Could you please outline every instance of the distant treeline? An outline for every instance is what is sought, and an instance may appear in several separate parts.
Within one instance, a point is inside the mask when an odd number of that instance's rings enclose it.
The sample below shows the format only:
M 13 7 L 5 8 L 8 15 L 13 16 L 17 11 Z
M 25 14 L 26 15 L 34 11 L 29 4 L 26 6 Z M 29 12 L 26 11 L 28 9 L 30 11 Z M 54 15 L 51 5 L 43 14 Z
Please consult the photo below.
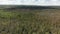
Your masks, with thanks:
M 24 6 L 20 5 L 8 5 L 6 6 L 5 4 L 4 6 L 0 6 L 0 9 L 6 9 L 10 10 L 19 9 L 56 9 L 58 7 L 48 6 L 28 6 L 22 5 Z

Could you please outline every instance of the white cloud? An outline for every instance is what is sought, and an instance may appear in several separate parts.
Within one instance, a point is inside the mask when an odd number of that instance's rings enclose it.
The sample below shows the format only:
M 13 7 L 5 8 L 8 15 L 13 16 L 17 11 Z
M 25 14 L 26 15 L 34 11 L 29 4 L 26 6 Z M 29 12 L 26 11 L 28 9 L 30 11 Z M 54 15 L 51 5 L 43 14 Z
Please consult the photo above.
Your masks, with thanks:
M 60 0 L 0 0 L 0 5 L 60 5 Z

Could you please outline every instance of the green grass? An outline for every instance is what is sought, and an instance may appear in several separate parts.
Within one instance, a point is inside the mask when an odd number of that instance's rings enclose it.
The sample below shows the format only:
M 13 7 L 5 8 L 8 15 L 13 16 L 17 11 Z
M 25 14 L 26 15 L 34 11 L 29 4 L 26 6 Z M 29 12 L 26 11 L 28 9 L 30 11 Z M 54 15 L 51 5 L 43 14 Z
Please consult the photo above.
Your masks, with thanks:
M 52 9 L 54 10 L 47 9 L 49 10 L 36 10 L 26 11 L 28 10 L 22 11 L 13 10 L 15 11 L 10 10 L 12 11 L 2 10 L 0 10 L 0 34 L 60 34 L 60 24 L 59 26 L 60 22 L 59 19 L 60 19 L 59 15 L 60 16 L 59 12 L 60 10 L 56 10 Z

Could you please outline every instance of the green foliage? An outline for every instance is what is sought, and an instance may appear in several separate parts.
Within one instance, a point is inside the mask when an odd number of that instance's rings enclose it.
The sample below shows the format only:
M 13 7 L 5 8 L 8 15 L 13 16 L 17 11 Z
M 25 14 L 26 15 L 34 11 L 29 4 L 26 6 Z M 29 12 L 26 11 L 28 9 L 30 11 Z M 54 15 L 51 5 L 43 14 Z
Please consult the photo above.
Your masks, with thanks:
M 58 24 L 55 24 L 55 22 L 52 21 L 52 16 L 50 16 L 52 12 L 48 12 L 46 11 L 44 12 L 40 10 L 41 11 L 36 10 L 38 11 L 32 10 L 27 12 L 26 10 L 26 12 L 22 11 L 18 11 L 16 10 L 12 11 L 11 9 L 11 11 L 7 11 L 6 9 L 6 11 L 4 10 L 0 10 L 0 34 L 58 34 L 56 33 L 60 34 L 59 32 L 60 32 L 60 30 L 60 29 L 55 26 L 54 25 L 54 24 L 56 25 Z M 49 11 L 50 11 L 50 10 L 49 9 Z M 55 12 L 54 11 L 54 13 L 55 13 Z M 58 22 L 57 21 L 57 23 L 58 23 Z M 59 31 L 58 31 L 58 30 L 59 30 Z

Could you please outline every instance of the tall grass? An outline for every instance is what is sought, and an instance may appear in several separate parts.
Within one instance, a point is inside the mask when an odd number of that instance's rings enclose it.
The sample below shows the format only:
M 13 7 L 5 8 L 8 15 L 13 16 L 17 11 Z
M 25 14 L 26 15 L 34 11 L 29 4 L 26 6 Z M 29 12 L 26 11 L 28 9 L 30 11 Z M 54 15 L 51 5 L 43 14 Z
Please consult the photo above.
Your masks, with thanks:
M 60 14 L 58 14 L 60 10 L 55 11 L 57 10 L 41 10 L 43 11 L 39 10 L 35 10 L 27 11 L 25 9 L 25 13 L 24 11 L 20 11 L 14 10 L 15 11 L 10 10 L 12 11 L 6 11 L 8 10 L 4 11 L 6 10 L 0 10 L 0 34 L 60 34 L 60 20 L 59 22 L 60 18 L 58 18 L 60 15 Z M 58 16 L 57 17 L 57 15 L 58 15 Z M 57 20 L 57 21 L 56 22 L 56 20 Z

